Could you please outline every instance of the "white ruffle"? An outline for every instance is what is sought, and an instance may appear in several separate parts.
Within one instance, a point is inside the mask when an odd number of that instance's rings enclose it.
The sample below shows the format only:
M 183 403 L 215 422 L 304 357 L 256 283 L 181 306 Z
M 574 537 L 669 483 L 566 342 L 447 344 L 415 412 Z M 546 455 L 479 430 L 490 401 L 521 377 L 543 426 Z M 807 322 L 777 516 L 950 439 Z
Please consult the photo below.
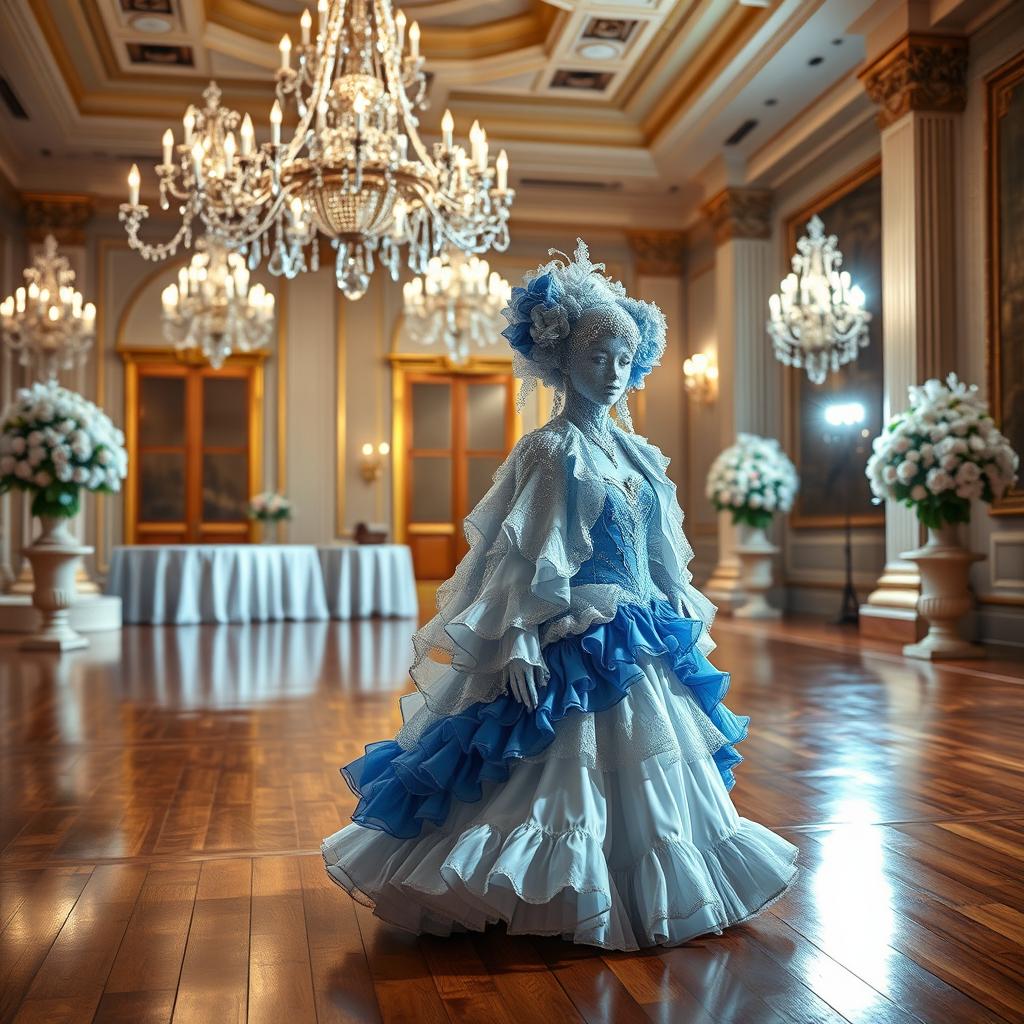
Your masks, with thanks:
M 352 824 L 324 840 L 322 851 L 330 877 L 385 920 L 416 933 L 446 934 L 505 920 L 511 933 L 559 935 L 580 943 L 618 949 L 680 943 L 749 918 L 784 892 L 795 876 L 796 847 L 764 827 L 737 815 L 715 764 L 706 750 L 693 757 L 693 737 L 702 733 L 693 701 L 672 701 L 670 710 L 656 674 L 634 684 L 629 697 L 597 717 L 632 716 L 618 731 L 642 745 L 650 716 L 638 713 L 632 696 L 648 704 L 661 703 L 669 720 L 690 714 L 695 719 L 676 747 L 640 760 L 607 757 L 620 763 L 604 769 L 589 767 L 582 750 L 576 762 L 559 755 L 517 765 L 506 784 L 488 786 L 481 802 L 455 805 L 443 828 L 426 827 L 418 839 L 402 840 Z M 601 735 L 614 736 L 617 729 L 602 724 Z M 684 743 L 691 756 L 679 756 Z

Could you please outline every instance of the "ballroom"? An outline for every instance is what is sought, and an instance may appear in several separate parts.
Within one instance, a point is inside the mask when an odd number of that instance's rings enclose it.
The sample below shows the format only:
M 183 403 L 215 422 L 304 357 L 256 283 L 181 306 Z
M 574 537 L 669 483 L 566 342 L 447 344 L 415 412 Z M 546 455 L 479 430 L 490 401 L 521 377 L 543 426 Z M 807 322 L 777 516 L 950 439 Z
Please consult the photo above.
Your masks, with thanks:
M 0 1024 L 332 1024 L 336 1022 L 824 1024 L 1024 1022 L 1024 98 L 1023 0 L 293 0 L 0 0 Z

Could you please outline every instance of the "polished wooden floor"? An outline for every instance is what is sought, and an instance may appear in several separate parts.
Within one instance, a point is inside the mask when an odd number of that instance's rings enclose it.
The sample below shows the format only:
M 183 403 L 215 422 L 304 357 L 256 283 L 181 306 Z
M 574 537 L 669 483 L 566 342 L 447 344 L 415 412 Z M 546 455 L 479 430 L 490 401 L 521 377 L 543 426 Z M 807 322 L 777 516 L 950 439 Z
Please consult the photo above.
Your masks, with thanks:
M 793 893 L 746 926 L 672 950 L 610 955 L 556 941 L 506 937 L 500 930 L 448 940 L 418 939 L 383 925 L 332 885 L 322 871 L 318 842 L 347 818 L 353 802 L 336 769 L 359 754 L 365 741 L 392 735 L 397 724 L 396 691 L 404 687 L 409 628 L 399 623 L 276 624 L 258 627 L 128 628 L 121 635 L 95 636 L 91 650 L 61 659 L 20 654 L 11 640 L 0 647 L 0 1022 L 265 1022 L 271 1024 L 350 1021 L 565 1022 L 963 1022 L 1024 1021 L 1024 666 L 1014 659 L 943 667 L 905 661 L 884 644 L 865 649 L 851 634 L 806 623 L 769 628 L 720 621 L 715 663 L 734 674 L 730 706 L 755 718 L 734 797 L 741 812 L 776 829 L 801 847 L 803 871 Z

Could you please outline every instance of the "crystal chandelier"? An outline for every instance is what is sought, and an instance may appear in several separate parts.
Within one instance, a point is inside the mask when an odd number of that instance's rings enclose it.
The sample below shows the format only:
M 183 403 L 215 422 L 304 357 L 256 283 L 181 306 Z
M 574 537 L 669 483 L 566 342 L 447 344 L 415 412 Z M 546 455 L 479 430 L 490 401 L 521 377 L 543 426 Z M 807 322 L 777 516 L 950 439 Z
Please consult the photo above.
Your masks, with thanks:
M 249 272 L 241 255 L 224 249 L 221 245 L 201 240 L 188 266 L 180 268 L 177 283 L 168 285 L 162 292 L 164 337 L 180 352 L 197 348 L 215 369 L 219 369 L 233 351 L 250 352 L 266 346 L 270 341 L 274 324 L 274 296 L 266 291 L 262 283 L 249 284 Z
M 443 341 L 452 363 L 463 363 L 468 359 L 472 347 L 482 348 L 495 343 L 500 338 L 503 322 L 500 313 L 510 300 L 512 287 L 495 271 L 491 271 L 486 260 L 457 251 L 431 258 L 422 277 L 415 278 L 403 286 L 404 305 L 407 329 L 411 337 L 425 345 Z
M 23 271 L 25 284 L 0 303 L 0 329 L 5 343 L 19 354 L 19 363 L 27 368 L 36 362 L 37 376 L 55 380 L 60 371 L 83 364 L 95 338 L 96 307 L 90 302 L 83 304 L 83 295 L 74 288 L 75 275 L 65 256 L 59 256 L 56 238 L 47 234 L 41 253 L 34 259 L 34 266 Z
M 852 285 L 849 271 L 839 271 L 843 255 L 837 248 L 837 236 L 824 234 L 824 225 L 819 217 L 814 216 L 808 224 L 807 234 L 797 241 L 797 252 L 792 258 L 792 272 L 781 282 L 780 293 L 769 297 L 770 319 L 767 325 L 777 359 L 787 365 L 805 369 L 812 383 L 822 384 L 830 372 L 857 358 L 859 349 L 868 345 L 871 314 L 864 309 L 865 295 L 859 287 Z
M 403 12 L 393 13 L 389 0 L 318 0 L 318 32 L 312 37 L 312 19 L 306 10 L 300 20 L 301 41 L 294 49 L 289 35 L 282 38 L 270 144 L 253 151 L 251 121 L 242 121 L 241 145 L 233 139 L 236 112 L 195 114 L 193 130 L 201 129 L 204 137 L 175 146 L 172 135 L 164 133 L 164 161 L 158 168 L 162 194 L 181 200 L 183 215 L 201 216 L 209 233 L 248 255 L 251 268 L 269 251 L 269 270 L 291 277 L 307 267 L 316 269 L 318 235 L 329 237 L 336 252 L 336 281 L 348 298 L 361 298 L 379 261 L 397 281 L 402 248 L 412 272 L 423 273 L 430 258 L 450 247 L 473 253 L 505 249 L 509 243 L 508 222 L 514 191 L 508 187 L 508 161 L 504 150 L 491 165 L 486 134 L 474 121 L 469 150 L 454 141 L 451 112 L 442 119 L 442 138 L 429 152 L 419 135 L 416 111 L 424 107 L 426 84 L 416 22 L 408 27 Z M 138 202 L 138 172 L 133 166 L 131 202 L 120 208 L 132 239 L 147 211 Z M 298 122 L 282 143 L 283 109 L 294 105 Z

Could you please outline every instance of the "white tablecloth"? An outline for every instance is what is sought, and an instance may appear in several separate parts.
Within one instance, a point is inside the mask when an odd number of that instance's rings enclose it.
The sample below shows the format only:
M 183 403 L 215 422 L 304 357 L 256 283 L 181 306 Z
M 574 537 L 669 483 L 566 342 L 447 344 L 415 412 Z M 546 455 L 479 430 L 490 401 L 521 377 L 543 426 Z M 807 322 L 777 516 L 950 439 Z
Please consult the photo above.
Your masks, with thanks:
M 114 547 L 105 592 L 122 597 L 124 622 L 156 624 L 237 623 L 277 620 L 323 620 L 329 617 L 321 568 L 316 549 L 313 545 L 145 545 Z
M 318 547 L 318 552 L 323 573 L 328 605 L 332 618 L 340 619 L 359 618 L 375 615 L 393 617 L 414 617 L 418 615 L 418 604 L 411 552 L 407 546 L 396 544 L 369 545 L 339 545 Z

